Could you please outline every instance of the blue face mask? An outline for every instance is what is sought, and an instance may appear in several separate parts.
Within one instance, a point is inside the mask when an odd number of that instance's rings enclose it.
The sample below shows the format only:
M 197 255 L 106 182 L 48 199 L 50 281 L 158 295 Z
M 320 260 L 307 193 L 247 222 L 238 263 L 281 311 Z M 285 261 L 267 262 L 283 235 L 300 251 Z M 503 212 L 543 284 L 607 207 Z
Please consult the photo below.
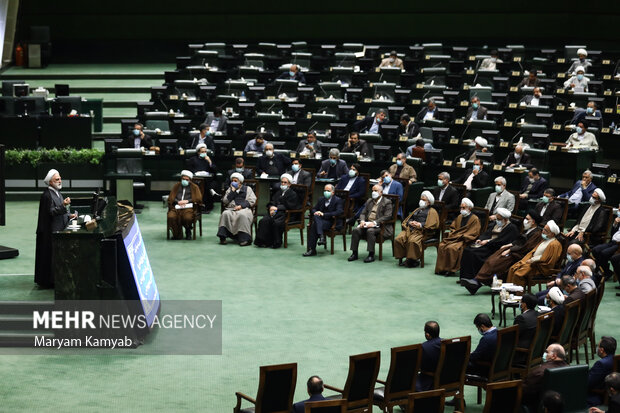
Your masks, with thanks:
M 547 196 L 543 196 L 541 200 L 542 202 L 546 204 L 549 203 L 549 198 Z
M 547 298 L 545 296 L 544 301 L 544 306 L 550 307 L 549 306 L 549 302 Z
M 389 176 L 387 176 L 383 178 L 383 183 L 386 184 L 390 184 L 392 180 L 393 179 Z
M 181 181 L 182 186 L 187 187 L 189 185 L 189 181 L 184 179 L 182 180 Z
M 350 169 L 348 173 L 349 177 L 351 177 L 352 178 L 356 176 L 356 171 L 351 169 L 351 171 Z
M 403 165 L 403 161 L 399 159 L 399 160 L 396 161 L 397 166 L 399 166 L 399 167 Z
M 288 189 L 288 185 L 284 184 L 281 184 L 280 187 L 283 191 Z
M 337 161 L 336 159 L 330 159 L 329 161 L 332 166 L 336 165 Z
M 326 199 L 330 199 L 332 195 L 332 193 L 331 192 L 326 190 L 325 192 L 324 190 L 324 196 Z
M 202 158 L 206 158 L 207 154 L 205 153 L 201 153 L 198 155 Z
M 439 187 L 443 187 L 444 185 L 444 184 L 443 180 L 439 179 L 438 178 L 437 184 Z
M 584 76 L 583 74 L 579 74 L 578 73 L 577 78 L 579 81 L 583 80 Z
M 477 110 L 479 106 L 479 104 L 477 103 L 472 103 L 472 108 L 475 110 Z
M 548 240 L 548 236 L 546 234 L 542 234 L 542 238 L 545 240 Z
M 501 193 L 503 190 L 502 186 L 500 185 L 496 185 L 495 188 L 496 193 Z
M 289 71 L 289 75 L 292 77 L 296 76 L 295 75 L 295 72 L 291 71 Z
M 577 134 L 581 134 L 583 133 L 583 129 L 582 128 L 578 126 L 577 128 L 576 126 L 576 132 Z
M 473 170 L 479 171 L 480 170 L 480 166 L 478 165 L 474 165 L 473 168 Z
M 543 353 L 542 359 L 543 363 L 547 362 L 547 352 Z
M 587 114 L 592 114 L 594 111 L 592 107 L 588 107 L 586 110 Z
M 134 129 L 133 132 L 134 136 L 139 136 L 140 134 L 140 130 L 136 129 Z
M 296 164 L 294 164 L 292 165 L 292 169 L 294 172 L 298 172 L 300 169 L 300 165 Z
M 237 170 L 235 171 L 241 173 L 245 170 L 244 169 L 243 167 L 238 167 L 234 169 Z
M 231 184 L 233 188 L 237 189 L 238 187 L 239 189 L 239 183 L 235 181 L 234 180 Z

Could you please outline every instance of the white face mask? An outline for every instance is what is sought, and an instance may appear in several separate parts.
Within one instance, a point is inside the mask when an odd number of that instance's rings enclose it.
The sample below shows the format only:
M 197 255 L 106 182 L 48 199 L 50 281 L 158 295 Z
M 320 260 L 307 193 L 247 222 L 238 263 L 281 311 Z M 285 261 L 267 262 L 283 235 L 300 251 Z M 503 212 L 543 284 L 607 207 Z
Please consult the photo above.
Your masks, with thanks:
M 461 209 L 460 212 L 460 214 L 464 217 L 468 216 L 471 212 L 469 210 L 465 209 Z
M 523 226 L 525 230 L 526 228 L 526 230 L 531 228 L 531 224 L 529 220 L 525 219 L 523 221 Z
M 373 191 L 371 195 L 372 197 L 372 199 L 378 199 L 380 196 L 381 195 L 377 192 Z
M 426 208 L 427 206 L 426 201 L 422 200 L 420 200 L 419 203 L 419 207 L 422 208 Z
M 267 157 L 271 157 L 273 155 L 273 151 L 269 150 L 267 150 L 266 149 L 265 154 Z

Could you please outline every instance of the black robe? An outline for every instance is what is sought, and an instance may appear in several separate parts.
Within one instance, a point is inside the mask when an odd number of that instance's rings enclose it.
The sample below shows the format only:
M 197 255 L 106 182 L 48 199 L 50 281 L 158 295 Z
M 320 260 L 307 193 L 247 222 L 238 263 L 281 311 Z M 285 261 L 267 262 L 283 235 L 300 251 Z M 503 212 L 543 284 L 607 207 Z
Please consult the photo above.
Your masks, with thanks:
M 259 221 L 255 241 L 255 245 L 273 247 L 277 248 L 281 246 L 286 216 L 286 210 L 296 209 L 300 208 L 300 202 L 299 198 L 294 190 L 290 189 L 283 191 L 280 188 L 273 196 L 271 201 L 267 206 L 267 214 Z M 275 205 L 278 209 L 274 216 L 269 216 L 269 208 Z
M 54 275 L 52 269 L 52 233 L 63 230 L 67 225 L 69 221 L 69 214 L 66 208 L 63 204 L 63 198 L 61 193 L 59 197 L 52 189 L 48 188 L 41 195 L 38 214 L 38 221 L 36 233 L 35 279 L 36 283 L 43 287 L 54 287 Z
M 482 267 L 486 259 L 498 250 L 503 245 L 511 243 L 519 236 L 519 231 L 515 224 L 508 223 L 502 230 L 495 239 L 490 240 L 486 245 L 477 248 L 470 246 L 464 248 L 461 260 L 460 278 L 473 279 Z M 480 236 L 479 240 L 491 239 L 492 234 L 492 228 L 489 228 L 484 234 Z

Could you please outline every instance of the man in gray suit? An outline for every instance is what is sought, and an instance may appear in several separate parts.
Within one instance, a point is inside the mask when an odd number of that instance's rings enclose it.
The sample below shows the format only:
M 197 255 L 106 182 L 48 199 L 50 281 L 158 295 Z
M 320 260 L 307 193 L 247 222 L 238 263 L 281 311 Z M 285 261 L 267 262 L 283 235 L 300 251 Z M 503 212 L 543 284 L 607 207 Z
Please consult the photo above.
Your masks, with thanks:
M 506 179 L 500 176 L 495 179 L 495 192 L 490 194 L 485 207 L 490 212 L 489 220 L 493 222 L 496 218 L 495 214 L 496 214 L 498 208 L 504 208 L 511 212 L 514 210 L 515 202 L 515 197 L 506 188 Z
M 321 178 L 339 179 L 339 178 L 348 173 L 349 168 L 344 160 L 340 159 L 340 151 L 336 148 L 332 148 L 329 152 L 329 159 L 324 160 L 321 165 L 318 175 Z
M 209 132 L 212 133 L 219 132 L 223 132 L 227 130 L 227 122 L 228 118 L 222 113 L 222 107 L 216 107 L 213 112 L 208 115 L 204 122 L 209 128 Z
M 480 99 L 475 95 L 471 100 L 471 104 L 468 108 L 466 118 L 466 120 L 487 120 L 487 108 L 481 105 L 480 104 Z
M 391 219 L 393 212 L 393 202 L 388 198 L 383 196 L 383 190 L 382 186 L 377 184 L 372 189 L 372 197 L 366 203 L 360 217 L 360 224 L 352 230 L 351 250 L 352 254 L 348 259 L 350 262 L 358 259 L 358 247 L 360 239 L 366 236 L 368 256 L 363 263 L 369 263 L 375 261 L 375 245 L 376 239 L 380 232 L 382 223 Z M 387 225 L 384 230 L 384 237 L 390 237 L 393 232 L 393 225 Z
M 301 140 L 298 145 L 296 152 L 298 156 L 306 156 L 310 158 L 316 158 L 319 154 L 319 158 L 322 153 L 322 142 L 318 140 L 314 131 L 312 131 L 307 133 L 306 138 Z

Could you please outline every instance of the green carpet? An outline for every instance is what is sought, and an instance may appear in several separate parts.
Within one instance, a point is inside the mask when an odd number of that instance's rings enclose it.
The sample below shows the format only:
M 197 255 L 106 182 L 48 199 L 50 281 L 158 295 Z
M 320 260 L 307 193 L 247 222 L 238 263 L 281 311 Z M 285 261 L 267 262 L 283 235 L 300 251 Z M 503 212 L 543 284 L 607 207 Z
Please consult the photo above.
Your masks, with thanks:
M 174 70 L 176 67 L 174 63 L 147 63 L 143 64 L 139 63 L 130 64 L 124 63 L 119 64 L 52 64 L 42 69 L 18 67 L 13 66 L 4 71 L 2 75 L 40 75 L 41 73 L 52 76 L 57 75 L 89 75 L 93 76 L 106 75 L 150 75 L 157 74 L 163 76 L 163 71 Z
M 235 390 L 254 396 L 257 392 L 259 365 L 298 362 L 298 378 L 295 400 L 306 398 L 305 383 L 309 375 L 318 374 L 329 384 L 342 387 L 346 378 L 349 355 L 378 350 L 382 352 L 381 379 L 388 374 L 390 347 L 422 342 L 424 322 L 432 318 L 440 323 L 442 338 L 471 335 L 474 348 L 480 337 L 471 322 L 478 312 L 490 312 L 490 293 L 484 288 L 475 297 L 454 283 L 456 279 L 434 276 L 435 248 L 428 250 L 425 269 L 407 269 L 397 267 L 388 242 L 384 261 L 370 264 L 346 262 L 349 252 L 342 252 L 342 239 L 337 239 L 335 255 L 320 249 L 318 257 L 303 258 L 298 231 L 291 232 L 289 249 L 276 250 L 218 244 L 215 236 L 218 214 L 204 216 L 204 236 L 196 241 L 166 241 L 165 236 L 165 211 L 161 203 L 150 202 L 138 219 L 162 299 L 211 299 L 223 301 L 223 355 L 217 356 L 0 356 L 0 373 L 8 379 L 2 387 L 2 411 L 98 411 L 105 410 L 142 411 L 186 411 L 229 412 L 235 404 Z M 7 206 L 8 226 L 0 229 L 0 244 L 20 248 L 20 257 L 0 262 L 0 274 L 28 274 L 0 277 L 0 300 L 43 300 L 52 298 L 51 292 L 38 290 L 32 282 L 37 202 L 10 202 Z M 620 303 L 611 283 L 599 311 L 596 333 L 620 337 Z M 475 404 L 475 388 L 466 387 L 467 412 L 482 412 L 482 407 Z M 183 262 L 188 271 L 179 271 L 178 262 Z

